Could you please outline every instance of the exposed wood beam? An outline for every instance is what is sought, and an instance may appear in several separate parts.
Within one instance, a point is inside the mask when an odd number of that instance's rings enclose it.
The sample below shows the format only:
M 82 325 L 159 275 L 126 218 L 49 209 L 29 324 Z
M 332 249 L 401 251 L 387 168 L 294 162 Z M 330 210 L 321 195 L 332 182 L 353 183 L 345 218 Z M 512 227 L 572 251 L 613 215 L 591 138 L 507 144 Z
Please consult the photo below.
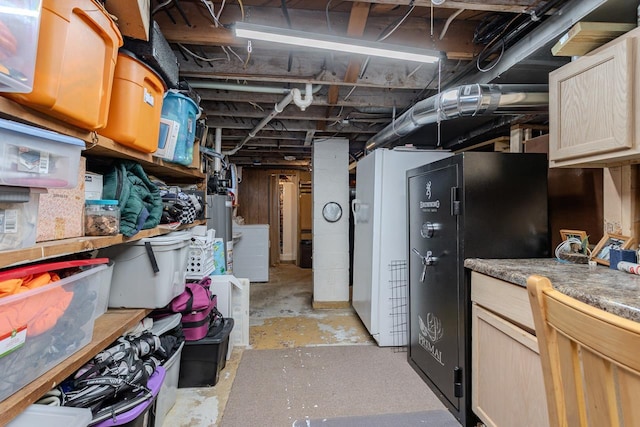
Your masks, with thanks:
M 246 39 L 235 39 L 232 31 L 224 27 L 216 27 L 199 3 L 183 2 L 181 4 L 192 26 L 188 26 L 183 22 L 173 23 L 163 14 L 157 14 L 156 18 L 166 39 L 172 43 L 180 43 L 190 45 L 247 47 Z M 447 52 L 463 53 L 468 58 L 473 52 L 473 46 L 469 47 L 465 42 L 470 43 L 476 23 L 472 21 L 453 21 L 448 33 L 453 35 L 444 40 L 434 39 L 429 41 L 425 35 L 430 33 L 430 21 L 420 17 L 409 17 L 386 42 L 391 43 L 395 40 L 414 46 L 435 49 Z M 313 28 L 314 32 L 329 33 L 324 27 L 318 28 L 318 23 L 327 21 L 323 11 L 292 9 L 289 12 L 294 29 L 304 29 Z M 248 9 L 252 11 L 252 23 L 285 28 L 287 24 L 279 8 L 253 7 Z M 368 16 L 363 32 L 358 35 L 369 40 L 376 40 L 385 28 L 397 18 L 392 15 Z M 338 12 L 330 12 L 333 33 L 340 35 L 348 35 L 350 14 Z M 232 6 L 226 6 L 222 24 L 232 24 L 241 18 Z M 284 50 L 283 45 L 253 41 L 254 53 L 263 50 Z M 355 19 L 361 19 L 362 12 L 359 8 Z M 444 25 L 444 20 L 436 20 L 434 25 Z M 247 53 L 241 49 L 237 51 L 242 57 Z M 472 27 L 471 32 L 463 27 Z
M 345 86 L 377 87 L 387 89 L 414 89 L 421 90 L 430 82 L 437 71 L 437 65 L 425 64 L 415 73 L 410 75 L 416 68 L 415 63 L 401 62 L 380 58 L 372 58 L 364 76 L 353 83 L 347 83 L 342 80 L 346 72 L 347 63 L 335 65 L 331 70 L 327 69 L 320 57 L 313 58 L 306 55 L 302 56 L 294 55 L 293 60 L 294 66 L 290 72 L 286 72 L 286 60 L 280 63 L 280 57 L 274 58 L 257 59 L 261 65 L 250 66 L 245 69 L 237 61 L 228 63 L 217 62 L 215 68 L 197 66 L 193 61 L 184 61 L 180 57 L 180 76 L 189 80 L 219 80 L 242 83 L 247 82 L 263 82 L 278 86 L 290 83 L 298 84 L 301 89 L 307 83 L 326 85 L 327 84 Z M 453 68 L 456 64 L 444 64 L 443 73 Z M 298 69 L 298 64 L 306 64 Z M 309 68 L 315 64 L 314 70 Z M 278 67 L 282 63 L 282 68 Z
M 348 24 L 347 35 L 351 37 L 361 37 L 364 33 L 369 12 L 370 4 L 363 2 L 354 2 L 352 6 Z M 344 76 L 344 82 L 349 83 L 354 83 L 357 79 L 360 68 L 362 63 L 362 59 L 352 55 Z M 333 109 L 333 105 L 337 104 L 339 93 L 339 87 L 332 84 L 329 88 L 327 98 L 329 106 L 326 110 L 326 115 L 327 119 L 332 115 Z M 317 124 L 319 129 L 325 129 L 326 125 L 326 121 L 321 121 Z
M 488 1 L 468 0 L 446 0 L 443 4 L 436 6 L 439 8 L 464 9 L 493 12 L 503 12 L 522 13 L 535 7 L 540 0 L 492 0 Z M 394 5 L 407 5 L 411 2 L 408 0 L 346 0 L 349 1 L 368 1 L 371 3 Z M 413 4 L 418 7 L 431 7 L 431 0 L 414 0 Z

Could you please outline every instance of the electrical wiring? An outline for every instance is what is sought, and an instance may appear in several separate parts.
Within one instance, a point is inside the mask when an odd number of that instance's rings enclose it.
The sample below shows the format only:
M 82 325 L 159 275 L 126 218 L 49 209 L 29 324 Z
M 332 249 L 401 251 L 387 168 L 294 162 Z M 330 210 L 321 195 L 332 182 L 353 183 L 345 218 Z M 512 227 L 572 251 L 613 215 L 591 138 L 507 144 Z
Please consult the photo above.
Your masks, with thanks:
M 250 61 L 251 57 L 252 49 L 252 45 L 251 40 L 247 40 L 247 55 L 246 60 L 245 60 L 243 65 L 243 69 L 246 69 Z
M 390 24 L 383 30 L 376 40 L 377 42 L 382 41 L 392 35 L 409 16 L 414 9 L 415 9 L 414 0 L 411 0 L 409 4 L 409 8 L 401 18 Z M 370 57 L 368 56 L 363 63 L 361 67 L 361 71 L 359 75 L 360 80 L 364 75 L 368 67 L 370 61 Z M 388 32 L 386 31 L 391 28 Z
M 456 17 L 466 10 L 464 9 L 459 9 L 453 13 L 446 21 L 444 26 L 440 34 L 439 39 L 442 40 L 447 32 L 450 25 Z
M 239 5 L 241 12 L 241 20 L 244 21 L 245 19 L 245 13 L 243 4 L 242 0 L 238 0 Z
M 206 58 L 199 55 L 198 55 L 187 48 L 187 47 L 180 43 L 176 44 L 187 53 L 193 57 L 200 60 L 207 62 L 223 61 L 227 60 L 228 62 L 231 58 L 224 59 L 226 58 Z
M 412 77 L 418 70 L 420 70 L 424 64 L 421 63 L 412 71 L 406 76 L 407 79 Z
M 411 0 L 409 4 L 409 10 L 398 20 L 396 24 L 393 23 L 388 26 L 383 31 L 376 41 L 383 41 L 396 31 L 399 27 L 409 16 L 414 9 L 415 9 L 414 0 Z M 392 26 L 394 27 L 385 34 L 387 29 Z
M 348 95 L 345 95 L 344 99 L 345 101 L 350 97 L 357 87 L 357 86 L 354 85 L 347 94 Z
M 332 0 L 328 0 L 326 5 L 325 8 L 325 12 L 328 30 L 332 33 L 333 33 L 329 12 L 329 8 Z
M 153 15 L 159 11 L 167 6 L 175 0 L 167 0 L 154 8 L 151 12 L 151 15 Z
M 477 69 L 481 72 L 488 72 L 495 68 L 503 57 L 505 49 L 505 43 L 503 39 L 501 39 L 501 51 L 499 56 L 490 67 L 486 68 L 482 68 L 480 65 L 480 62 L 487 47 L 484 48 L 481 52 L 476 59 L 476 65 Z
M 244 62 L 244 61 L 230 46 L 226 46 L 226 50 L 227 48 L 236 58 L 242 62 Z
M 219 21 L 221 14 L 225 6 L 226 2 L 226 0 L 223 0 L 220 6 L 220 8 L 217 15 L 216 14 L 216 19 Z
M 209 1 L 205 0 L 201 0 L 201 3 L 204 4 L 207 9 L 209 13 L 209 14 L 213 20 L 216 27 L 220 26 L 221 25 L 215 13 L 213 4 Z
M 258 109 L 263 112 L 264 112 L 264 108 L 260 106 L 260 105 L 255 102 L 249 101 L 248 103 L 254 107 L 254 108 Z

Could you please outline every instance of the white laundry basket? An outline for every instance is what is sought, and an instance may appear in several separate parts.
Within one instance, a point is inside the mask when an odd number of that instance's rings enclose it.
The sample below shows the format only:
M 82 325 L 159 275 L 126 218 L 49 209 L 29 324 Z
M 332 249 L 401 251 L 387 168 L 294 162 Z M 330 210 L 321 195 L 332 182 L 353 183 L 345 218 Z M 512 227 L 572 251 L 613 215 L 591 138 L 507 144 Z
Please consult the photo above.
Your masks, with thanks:
M 116 308 L 160 308 L 165 306 L 175 297 L 184 291 L 185 285 L 188 249 L 191 237 L 190 232 L 174 232 L 167 235 L 142 239 L 138 241 L 106 248 L 100 251 L 100 256 L 111 258 L 115 262 L 109 298 L 109 307 Z

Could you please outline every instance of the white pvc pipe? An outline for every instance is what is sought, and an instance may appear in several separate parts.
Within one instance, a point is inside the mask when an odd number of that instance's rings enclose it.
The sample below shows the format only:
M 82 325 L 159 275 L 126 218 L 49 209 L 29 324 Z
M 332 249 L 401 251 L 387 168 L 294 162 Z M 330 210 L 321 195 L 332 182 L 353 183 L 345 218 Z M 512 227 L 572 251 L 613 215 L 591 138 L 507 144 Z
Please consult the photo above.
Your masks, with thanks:
M 312 85 L 307 82 L 305 92 L 305 97 L 306 98 L 302 99 L 301 92 L 298 88 L 292 89 L 294 103 L 304 112 L 308 106 L 310 106 L 313 100 L 313 96 Z
M 221 153 L 222 145 L 222 129 L 217 127 L 215 129 L 214 150 L 219 153 Z M 216 157 L 214 160 L 214 171 L 219 173 L 222 169 L 221 159 Z

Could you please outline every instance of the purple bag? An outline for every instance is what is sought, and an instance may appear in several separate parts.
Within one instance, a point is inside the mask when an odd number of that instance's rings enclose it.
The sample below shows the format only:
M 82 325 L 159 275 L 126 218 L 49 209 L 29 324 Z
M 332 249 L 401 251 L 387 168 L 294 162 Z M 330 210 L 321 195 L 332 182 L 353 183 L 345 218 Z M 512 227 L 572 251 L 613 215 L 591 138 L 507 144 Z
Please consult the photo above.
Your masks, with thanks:
M 206 276 L 197 283 L 191 283 L 189 282 L 185 284 L 185 291 L 173 299 L 169 306 L 172 312 L 185 314 L 194 311 L 199 311 L 207 309 L 210 305 L 210 301 L 212 297 L 209 287 L 210 287 L 211 280 L 209 276 Z
M 194 283 L 186 283 L 184 292 L 173 299 L 169 306 L 171 311 L 182 313 L 182 327 L 186 341 L 194 341 L 204 338 L 207 334 L 211 322 L 215 319 L 219 312 L 217 310 L 217 299 L 216 295 L 212 295 L 209 288 L 211 281 L 210 277 L 206 276 L 200 282 Z

